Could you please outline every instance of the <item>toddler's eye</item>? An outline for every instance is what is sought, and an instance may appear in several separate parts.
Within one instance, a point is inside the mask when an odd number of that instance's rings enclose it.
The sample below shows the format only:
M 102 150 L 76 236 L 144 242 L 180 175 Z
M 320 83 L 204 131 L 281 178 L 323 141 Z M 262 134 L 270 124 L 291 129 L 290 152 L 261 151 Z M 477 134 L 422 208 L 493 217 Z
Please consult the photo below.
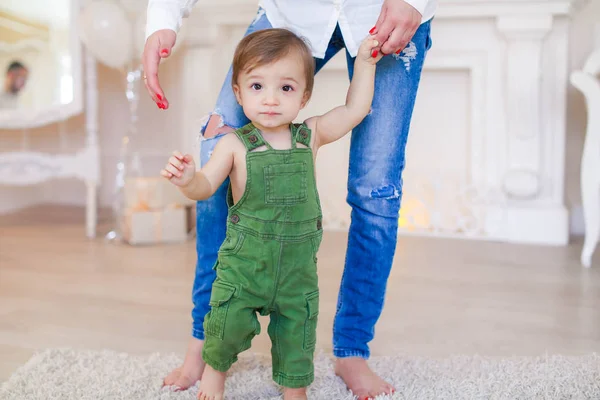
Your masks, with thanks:
M 293 91 L 293 89 L 290 85 L 286 85 L 282 87 L 282 89 L 284 92 L 288 92 Z
M 262 85 L 258 83 L 253 83 L 255 84 L 252 84 L 251 88 L 254 90 L 258 90 L 262 89 Z

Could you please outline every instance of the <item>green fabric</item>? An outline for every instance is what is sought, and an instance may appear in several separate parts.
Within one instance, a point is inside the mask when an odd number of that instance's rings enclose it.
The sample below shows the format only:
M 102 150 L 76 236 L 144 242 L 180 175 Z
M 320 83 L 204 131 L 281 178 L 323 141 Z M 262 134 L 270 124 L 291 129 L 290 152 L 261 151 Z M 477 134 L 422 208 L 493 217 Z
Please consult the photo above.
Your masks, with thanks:
M 248 174 L 245 192 L 239 202 L 233 205 L 230 187 L 228 199 L 229 207 L 226 238 L 219 251 L 216 267 L 217 277 L 213 285 L 210 303 L 211 309 L 205 319 L 204 326 L 206 337 L 203 350 L 203 359 L 216 370 L 227 371 L 236 360 L 239 353 L 249 348 L 253 337 L 261 331 L 256 313 L 271 316 L 268 332 L 272 342 L 273 378 L 280 385 L 293 388 L 308 386 L 314 379 L 313 357 L 316 343 L 316 329 L 319 307 L 319 297 L 316 256 L 322 237 L 322 214 L 315 181 L 313 155 L 310 146 L 311 131 L 304 125 L 291 124 L 292 148 L 288 150 L 275 150 L 266 142 L 257 128 L 250 123 L 234 132 L 247 148 L 246 165 Z M 254 150 L 265 145 L 266 151 Z M 295 143 L 301 143 L 308 147 L 298 147 Z

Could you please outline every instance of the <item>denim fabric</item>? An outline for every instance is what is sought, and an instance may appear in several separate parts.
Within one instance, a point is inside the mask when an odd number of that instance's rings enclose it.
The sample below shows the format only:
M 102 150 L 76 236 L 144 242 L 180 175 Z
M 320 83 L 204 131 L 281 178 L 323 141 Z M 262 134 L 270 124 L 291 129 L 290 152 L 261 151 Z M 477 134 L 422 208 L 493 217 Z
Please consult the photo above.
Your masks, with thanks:
M 425 56 L 431 45 L 429 21 L 420 26 L 410 43 L 399 55 L 388 55 L 378 63 L 375 81 L 375 92 L 371 112 L 353 131 L 351 143 L 347 201 L 352 207 L 351 222 L 345 266 L 338 299 L 333 338 L 334 353 L 336 357 L 356 356 L 366 358 L 370 356 L 368 344 L 373 338 L 375 325 L 382 311 L 387 283 L 396 247 L 399 211 L 402 192 L 402 173 L 405 163 L 405 151 L 412 113 Z M 198 203 L 197 244 L 198 260 L 193 291 L 193 336 L 204 340 L 203 320 L 209 309 L 210 291 L 215 275 L 212 268 L 216 261 L 218 248 L 224 240 L 227 215 L 227 182 L 209 199 Z M 233 95 L 230 70 L 222 89 L 214 112 L 222 117 L 225 124 L 237 129 L 249 122 Z M 324 59 L 315 59 L 318 72 L 345 45 L 338 26 L 332 37 Z M 201 141 L 201 163 L 205 164 L 220 136 Z M 271 27 L 263 11 L 259 10 L 257 17 L 246 33 Z M 352 77 L 354 59 L 347 54 L 349 76 Z
M 402 174 L 405 164 L 405 151 L 414 104 L 426 51 L 430 46 L 430 22 L 425 22 L 417 31 L 409 45 L 400 55 L 385 56 L 377 65 L 374 96 L 370 114 L 353 130 L 351 139 L 347 201 L 352 208 L 351 219 L 345 265 L 338 297 L 337 310 L 334 322 L 333 351 L 336 357 L 356 356 L 366 358 L 370 356 L 368 344 L 374 337 L 374 329 L 383 307 L 387 281 L 391 268 L 397 241 L 398 221 L 402 191 Z M 349 74 L 352 78 L 354 59 L 347 56 Z

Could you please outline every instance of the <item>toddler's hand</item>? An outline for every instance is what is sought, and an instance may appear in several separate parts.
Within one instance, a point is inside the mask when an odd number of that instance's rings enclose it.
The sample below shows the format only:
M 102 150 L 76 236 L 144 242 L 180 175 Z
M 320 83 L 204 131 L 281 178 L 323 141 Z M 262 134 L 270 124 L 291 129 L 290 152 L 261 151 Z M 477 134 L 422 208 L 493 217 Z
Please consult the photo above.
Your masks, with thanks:
M 364 39 L 359 48 L 356 60 L 361 62 L 365 62 L 369 64 L 375 65 L 383 56 L 379 48 L 380 43 L 375 39 L 375 37 L 371 35 Z
M 161 170 L 161 175 L 177 186 L 182 187 L 187 186 L 193 179 L 196 170 L 195 163 L 192 156 L 188 154 L 184 155 L 177 151 L 175 151 L 171 157 L 163 170 Z

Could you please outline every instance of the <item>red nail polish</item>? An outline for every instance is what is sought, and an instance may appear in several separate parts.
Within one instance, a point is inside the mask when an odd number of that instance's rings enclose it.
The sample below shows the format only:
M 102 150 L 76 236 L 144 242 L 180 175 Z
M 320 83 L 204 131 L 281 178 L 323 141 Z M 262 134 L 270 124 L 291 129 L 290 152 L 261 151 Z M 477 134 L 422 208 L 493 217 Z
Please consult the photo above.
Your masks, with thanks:
M 397 50 L 395 54 L 400 54 L 401 52 L 400 48 L 398 51 Z
M 157 107 L 160 109 L 161 108 L 161 104 L 160 103 L 156 103 Z
M 161 95 L 160 94 L 156 94 L 156 97 L 159 98 L 157 99 L 162 101 L 163 99 Z
M 161 52 L 161 54 L 165 54 L 165 55 L 169 53 L 170 52 L 166 49 L 162 49 Z
M 369 32 L 369 34 L 373 34 L 375 32 L 376 28 L 375 25 Z
M 378 53 L 378 51 L 377 50 L 373 50 L 372 53 L 372 57 L 375 58 L 377 57 Z

